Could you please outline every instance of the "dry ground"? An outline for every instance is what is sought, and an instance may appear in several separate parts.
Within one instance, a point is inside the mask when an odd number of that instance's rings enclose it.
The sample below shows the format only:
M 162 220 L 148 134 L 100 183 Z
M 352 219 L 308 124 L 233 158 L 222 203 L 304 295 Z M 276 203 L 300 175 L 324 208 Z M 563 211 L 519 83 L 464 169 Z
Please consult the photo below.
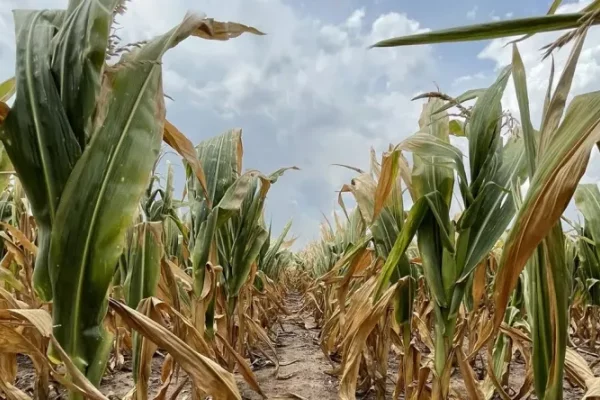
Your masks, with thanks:
M 274 366 L 261 359 L 254 360 L 253 367 L 261 388 L 270 399 L 289 399 L 330 400 L 337 399 L 338 379 L 326 373 L 333 368 L 326 359 L 318 346 L 318 329 L 311 329 L 310 320 L 306 321 L 297 314 L 301 307 L 302 300 L 300 295 L 292 293 L 287 298 L 286 305 L 291 315 L 283 318 L 277 330 L 276 343 L 280 363 L 279 378 L 274 377 Z M 107 372 L 101 383 L 101 391 L 111 399 L 122 399 L 130 390 L 133 383 L 130 360 L 126 360 L 124 368 L 119 371 Z M 34 372 L 29 359 L 19 356 L 19 371 L 17 381 L 17 386 L 32 395 Z M 157 354 L 153 361 L 153 371 L 150 383 L 152 394 L 156 393 L 160 386 L 160 370 L 163 358 Z M 253 400 L 262 399 L 243 380 L 241 376 L 237 376 L 238 384 L 244 399 Z M 387 398 L 391 398 L 397 369 L 397 363 L 394 357 L 390 357 L 390 366 L 388 374 Z M 512 364 L 511 383 L 517 385 L 522 381 L 524 373 L 522 363 L 516 362 Z M 583 393 L 580 389 L 571 387 L 565 382 L 565 400 L 581 399 Z M 456 372 L 452 379 L 452 387 L 467 399 L 460 375 Z M 189 398 L 189 384 L 185 386 L 174 398 L 181 399 Z M 64 393 L 57 391 L 51 395 L 54 400 L 64 398 Z M 363 399 L 374 399 L 374 393 L 368 393 Z M 172 383 L 171 393 L 177 385 Z M 587 355 L 588 362 L 595 361 Z

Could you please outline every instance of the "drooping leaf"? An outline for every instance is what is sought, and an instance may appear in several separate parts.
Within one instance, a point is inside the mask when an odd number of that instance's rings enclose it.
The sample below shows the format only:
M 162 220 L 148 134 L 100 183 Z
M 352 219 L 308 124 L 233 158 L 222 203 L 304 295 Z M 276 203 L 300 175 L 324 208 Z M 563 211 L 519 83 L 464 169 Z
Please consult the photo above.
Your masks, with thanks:
M 600 91 L 575 97 L 569 106 L 565 116 L 540 160 L 539 164 L 521 208 L 518 213 L 514 224 L 506 241 L 495 284 L 495 294 L 496 310 L 495 325 L 499 326 L 510 295 L 525 264 L 543 238 L 548 234 L 565 209 L 574 193 L 578 182 L 585 171 L 590 155 L 591 149 L 600 138 L 600 130 L 598 126 L 600 119 Z
M 195 351 L 181 339 L 174 335 L 167 329 L 138 312 L 122 304 L 111 299 L 110 305 L 123 319 L 125 323 L 162 348 L 166 349 L 175 360 L 190 376 L 196 386 L 204 392 L 216 398 L 226 400 L 242 400 L 237 388 L 233 374 L 225 370 L 215 362 Z
M 106 294 L 112 278 L 114 267 L 123 250 L 126 231 L 132 221 L 158 155 L 164 127 L 164 101 L 162 92 L 160 59 L 165 52 L 189 36 L 203 21 L 198 17 L 189 14 L 178 27 L 129 53 L 107 73 L 100 96 L 101 116 L 96 121 L 92 138 L 69 177 L 56 214 L 57 228 L 53 229 L 50 250 L 50 272 L 55 296 L 53 306 L 54 334 L 67 353 L 92 382 L 97 384 L 103 373 L 110 346 L 110 337 L 104 330 L 102 322 L 106 309 Z
M 166 143 L 180 154 L 188 165 L 189 165 L 198 181 L 203 192 L 204 196 L 208 196 L 206 179 L 202 165 L 198 158 L 193 145 L 186 136 L 182 133 L 172 124 L 167 120 L 165 120 L 165 127 L 163 139 Z M 213 205 L 209 198 L 209 207 Z

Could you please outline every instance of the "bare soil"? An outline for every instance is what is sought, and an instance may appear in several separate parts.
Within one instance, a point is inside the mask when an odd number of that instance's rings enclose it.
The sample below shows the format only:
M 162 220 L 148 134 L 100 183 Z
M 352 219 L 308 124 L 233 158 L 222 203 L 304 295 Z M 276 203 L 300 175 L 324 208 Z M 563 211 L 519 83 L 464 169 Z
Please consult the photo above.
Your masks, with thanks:
M 332 400 L 337 399 L 338 385 L 338 379 L 325 373 L 333 368 L 325 357 L 318 344 L 319 329 L 306 329 L 305 321 L 296 314 L 302 306 L 302 298 L 300 294 L 291 293 L 286 300 L 286 307 L 291 315 L 283 318 L 277 332 L 276 346 L 280 362 L 279 379 L 274 376 L 274 367 L 254 370 L 263 392 L 270 398 L 295 398 L 288 395 L 295 395 L 305 399 Z M 242 379 L 237 379 L 243 398 L 251 400 L 261 399 L 260 395 L 254 393 Z
M 281 317 L 281 322 L 276 330 L 275 342 L 280 363 L 279 373 L 275 377 L 275 368 L 271 363 L 261 358 L 255 359 L 252 365 L 260 386 L 267 397 L 271 399 L 285 399 L 332 400 L 337 399 L 338 387 L 338 379 L 328 373 L 333 367 L 324 356 L 318 344 L 319 330 L 313 327 L 310 320 L 306 320 L 297 314 L 303 302 L 300 294 L 292 293 L 287 297 L 286 306 L 291 315 Z M 107 371 L 99 389 L 110 399 L 121 399 L 131 390 L 133 382 L 130 359 L 126 359 L 124 367 L 117 371 Z M 24 356 L 19 356 L 19 368 L 16 386 L 33 396 L 33 389 L 35 374 L 30 360 Z M 158 354 L 153 358 L 152 373 L 149 384 L 152 396 L 157 393 L 161 385 L 160 372 L 164 358 Z M 514 360 L 511 364 L 510 384 L 516 388 L 520 387 L 525 375 L 524 366 L 520 360 Z M 397 371 L 397 359 L 391 354 L 388 373 L 386 398 L 392 398 Z M 178 384 L 183 384 L 183 388 L 177 395 L 168 397 L 180 399 L 190 399 L 189 384 L 185 384 L 185 376 L 181 375 L 178 382 L 172 383 L 169 392 L 171 396 Z M 262 397 L 253 391 L 239 374 L 237 380 L 243 398 L 249 400 L 258 400 Z M 584 391 L 564 381 L 564 400 L 581 399 Z M 463 398 L 468 398 L 459 372 L 455 371 L 452 377 L 452 387 Z M 51 394 L 51 399 L 61 399 L 66 397 L 64 391 L 56 389 Z M 372 391 L 356 398 L 363 399 L 374 399 L 376 394 Z M 597 358 L 584 355 L 588 362 L 597 361 Z

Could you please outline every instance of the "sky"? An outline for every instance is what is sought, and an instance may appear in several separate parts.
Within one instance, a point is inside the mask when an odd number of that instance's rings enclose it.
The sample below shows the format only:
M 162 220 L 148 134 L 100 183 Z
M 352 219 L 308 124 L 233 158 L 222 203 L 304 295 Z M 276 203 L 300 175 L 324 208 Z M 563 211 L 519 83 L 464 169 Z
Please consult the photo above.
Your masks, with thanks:
M 506 39 L 471 43 L 377 49 L 368 49 L 369 45 L 386 38 L 460 25 L 544 14 L 551 0 L 509 0 L 504 2 L 468 0 L 447 1 L 333 0 L 168 0 L 139 0 L 133 0 L 128 3 L 128 12 L 117 20 L 122 28 L 119 33 L 123 43 L 139 41 L 163 33 L 180 22 L 188 11 L 199 12 L 217 20 L 238 22 L 253 26 L 268 34 L 264 36 L 245 35 L 227 42 L 214 42 L 191 38 L 166 54 L 163 60 L 163 79 L 167 101 L 167 118 L 189 137 L 194 144 L 232 128 L 243 128 L 244 169 L 257 169 L 267 174 L 281 167 L 296 165 L 300 171 L 289 171 L 270 189 L 266 215 L 276 234 L 290 218 L 297 248 L 318 237 L 320 221 L 336 207 L 338 190 L 356 173 L 331 164 L 347 164 L 368 170 L 370 146 L 380 152 L 416 132 L 422 101 L 410 101 L 415 95 L 438 89 L 452 95 L 491 84 L 501 68 L 510 62 L 511 47 L 504 47 Z M 519 46 L 526 67 L 534 126 L 539 126 L 540 111 L 549 75 L 549 61 L 542 62 L 540 49 L 558 34 L 536 35 Z M 0 81 L 14 75 L 14 29 L 10 10 L 17 8 L 65 8 L 67 0 L 0 0 Z M 600 86 L 600 28 L 595 28 L 588 36 L 573 86 L 573 94 L 598 90 Z M 583 182 L 597 182 L 600 177 L 600 162 L 595 151 Z M 510 82 L 504 97 L 504 107 L 518 115 L 514 90 Z M 164 156 L 174 164 L 176 174 L 183 178 L 184 170 L 176 154 L 168 153 Z M 565 2 L 559 12 L 579 10 L 586 3 Z M 569 48 L 555 54 L 558 72 L 567 57 Z M 184 180 L 180 178 L 177 186 L 181 190 Z

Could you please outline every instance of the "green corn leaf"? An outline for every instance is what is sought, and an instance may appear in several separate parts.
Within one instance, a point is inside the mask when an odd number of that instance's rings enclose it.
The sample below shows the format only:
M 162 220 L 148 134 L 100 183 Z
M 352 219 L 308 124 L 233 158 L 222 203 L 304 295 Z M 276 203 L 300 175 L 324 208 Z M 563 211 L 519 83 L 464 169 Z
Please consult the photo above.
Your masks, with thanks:
M 254 189 L 249 192 L 246 198 L 239 217 L 233 219 L 232 224 L 233 230 L 229 230 L 228 234 L 234 242 L 231 255 L 228 260 L 231 264 L 231 275 L 228 280 L 228 297 L 237 297 L 241 288 L 246 281 L 250 273 L 252 264 L 256 261 L 262 247 L 269 237 L 269 233 L 265 227 L 262 219 L 265 200 L 272 183 L 276 181 L 288 168 L 283 168 L 267 177 L 259 175 L 254 180 Z M 276 246 L 275 252 L 280 247 L 287 231 L 284 232 Z
M 572 49 L 562 74 L 557 84 L 556 88 L 548 105 L 542 123 L 541 130 L 543 133 L 540 138 L 539 147 L 539 152 L 543 153 L 546 149 L 551 141 L 563 116 L 564 111 L 575 73 L 578 59 L 581 53 L 586 35 L 585 32 L 579 35 Z
M 454 99 L 454 101 L 447 102 L 442 106 L 440 108 L 436 109 L 431 114 L 434 115 L 447 110 L 453 107 L 458 104 L 461 104 L 467 101 L 475 99 L 484 93 L 488 88 L 483 88 L 481 89 L 472 89 L 468 90 Z
M 276 183 L 277 181 L 286 171 L 291 170 L 300 170 L 298 167 L 294 166 L 290 167 L 284 167 L 277 170 L 269 175 L 268 176 L 270 183 Z
M 462 153 L 449 143 L 449 121 L 447 113 L 433 115 L 433 112 L 442 106 L 443 102 L 438 99 L 431 99 L 424 107 L 419 122 L 420 132 L 401 143 L 400 148 L 414 152 L 423 151 L 414 158 L 414 164 L 412 174 L 412 184 L 416 197 L 438 190 L 448 205 L 451 201 L 454 182 L 454 172 L 446 166 L 434 166 L 437 161 L 447 161 L 433 156 L 440 156 L 454 163 L 461 181 L 466 179 L 466 174 L 462 165 Z
M 377 285 L 375 292 L 374 299 L 379 299 L 384 292 L 390 285 L 393 274 L 401 258 L 405 253 L 412 240 L 417 232 L 425 223 L 426 216 L 431 214 L 430 204 L 443 201 L 439 192 L 433 192 L 425 195 L 416 201 L 411 208 L 405 221 L 401 231 L 400 231 L 380 273 Z M 429 283 L 433 293 L 439 290 L 439 297 L 444 300 L 444 294 L 441 279 L 435 278 Z
M 56 24 L 62 17 L 63 11 L 14 11 L 17 42 L 17 67 L 16 71 L 17 93 L 15 101 L 2 127 L 2 140 L 29 201 L 38 227 L 38 250 L 33 281 L 36 292 L 43 300 L 50 300 L 52 296 L 51 282 L 48 273 L 48 253 L 51 230 L 61 195 L 70 173 L 81 153 L 80 148 L 72 131 L 66 114 L 61 105 L 60 96 L 51 73 L 49 61 L 54 32 L 58 28 Z
M 532 293 L 536 300 L 530 303 L 532 307 L 532 326 L 534 381 L 535 388 L 538 395 L 542 394 L 546 399 L 557 399 L 562 397 L 565 354 L 568 340 L 569 312 L 569 300 L 572 286 L 570 272 L 565 257 L 565 237 L 559 220 L 543 240 L 542 251 L 539 252 L 537 268 L 532 280 Z M 551 298 L 556 307 L 548 307 L 546 302 Z
M 400 181 L 397 179 L 392 188 L 390 198 L 388 202 L 370 228 L 377 251 L 377 255 L 387 261 L 393 249 L 397 239 L 404 225 L 404 217 L 402 193 L 400 186 Z M 404 284 L 398 287 L 394 296 L 394 313 L 397 323 L 401 326 L 410 325 L 412 314 L 412 308 L 414 296 L 414 282 L 409 278 Z M 399 258 L 395 267 L 389 279 L 390 284 L 394 284 L 403 278 L 411 275 L 411 266 L 405 250 Z
M 457 241 L 457 248 L 466 248 L 463 259 L 459 264 L 463 264 L 459 282 L 467 279 L 477 265 L 490 251 L 503 233 L 514 216 L 516 210 L 512 196 L 512 192 L 507 191 L 511 183 L 524 174 L 525 156 L 523 149 L 523 138 L 514 138 L 509 140 L 503 151 L 502 165 L 492 178 L 493 183 L 489 190 L 482 191 L 474 201 L 481 203 L 476 213 L 469 208 L 464 214 L 473 213 L 468 235 L 460 235 Z
M 458 137 L 465 137 L 465 133 L 463 128 L 461 125 L 460 121 L 456 120 L 451 120 L 449 124 L 449 130 L 451 135 Z
M 409 151 L 418 156 L 418 161 L 414 162 L 417 167 L 413 169 L 413 185 L 419 193 L 426 193 L 436 188 L 427 186 L 435 182 L 435 179 L 427 180 L 416 179 L 415 176 L 420 176 L 421 172 L 421 168 L 435 167 L 437 171 L 445 177 L 440 182 L 447 185 L 452 181 L 452 169 L 456 170 L 458 174 L 460 182 L 465 186 L 467 182 L 467 178 L 463 161 L 463 154 L 459 149 L 447 142 L 425 133 L 418 133 L 409 137 L 399 144 L 398 148 L 405 151 Z M 445 186 L 445 193 L 452 193 L 447 186 Z M 422 183 L 426 186 L 421 187 Z
M 201 18 L 189 15 L 179 26 L 129 53 L 107 73 L 100 98 L 105 99 L 101 106 L 93 137 L 70 175 L 56 214 L 56 223 L 52 233 L 50 256 L 50 270 L 55 297 L 53 307 L 54 335 L 78 368 L 85 372 L 90 381 L 97 384 L 102 376 L 111 342 L 102 324 L 106 308 L 106 295 L 117 260 L 122 253 L 126 233 L 132 221 L 158 155 L 162 139 L 165 109 L 162 88 L 160 59 L 165 52 L 193 33 L 202 22 Z
M 243 149 L 241 138 L 242 133 L 241 129 L 233 129 L 213 138 L 201 142 L 196 148 L 198 158 L 201 162 L 205 175 L 207 183 L 207 189 L 211 204 L 219 203 L 227 190 L 241 174 Z M 196 184 L 196 196 L 199 198 L 203 197 L 198 181 Z
M 586 15 L 583 13 L 575 13 L 571 14 L 560 14 L 508 20 L 453 28 L 387 39 L 376 43 L 371 47 L 390 47 L 414 45 L 453 42 L 484 40 L 527 34 L 555 31 L 576 28 L 579 26 L 581 18 Z M 600 23 L 600 20 L 594 20 L 594 24 Z
M 125 296 L 127 305 L 136 310 L 142 299 L 155 296 L 160 274 L 162 251 L 162 222 L 143 222 L 134 227 L 134 236 L 132 245 L 129 250 L 131 253 L 125 284 Z M 132 337 L 132 366 L 134 381 L 139 377 L 138 369 L 143 366 L 139 364 L 141 353 L 141 345 L 142 339 L 137 332 L 133 332 Z
M 204 276 L 206 263 L 209 261 L 209 252 L 214 239 L 215 232 L 217 228 L 217 224 L 219 209 L 217 208 L 210 212 L 207 219 L 201 222 L 199 227 L 197 229 L 197 234 L 191 257 L 194 274 L 194 293 L 198 296 L 200 296 L 202 292 L 204 284 Z
M 592 305 L 600 305 L 600 286 L 596 284 L 600 277 L 600 191 L 596 184 L 580 184 L 575 191 L 575 204 L 583 216 L 585 222 L 581 237 L 577 241 L 577 245 L 580 262 L 579 272 L 581 279 L 592 283 L 588 288 L 585 295 L 589 300 Z
M 544 103 L 542 116 L 542 120 L 545 120 L 546 116 L 548 113 L 549 106 L 552 99 L 553 80 L 554 80 L 555 67 L 554 58 L 552 58 L 551 61 L 551 66 L 548 85 L 547 87 L 546 94 L 544 98 Z
M 16 81 L 15 77 L 13 77 L 8 79 L 1 83 L 0 84 L 0 102 L 7 102 L 14 94 L 16 90 Z
M 471 193 L 476 196 L 482 184 L 489 176 L 491 165 L 494 161 L 495 153 L 495 149 L 501 144 L 500 131 L 502 110 L 501 101 L 502 96 L 511 72 L 511 67 L 506 67 L 499 75 L 495 82 L 484 94 L 479 97 L 473 108 L 472 115 L 467 126 L 467 133 L 469 140 L 469 155 L 471 179 Z
M 585 228 L 591 235 L 591 237 L 596 244 L 600 244 L 600 191 L 598 188 L 597 184 L 579 184 L 575 192 L 574 197 L 576 206 L 583 216 L 585 221 Z
M 456 169 L 459 177 L 459 184 L 464 195 L 468 197 L 467 179 L 462 160 L 462 153 L 449 143 L 449 121 L 447 113 L 432 114 L 444 103 L 438 99 L 432 99 L 425 105 L 419 121 L 421 132 L 409 138 L 400 144 L 400 148 L 405 148 L 413 152 L 413 160 L 412 183 L 415 194 L 427 202 L 429 211 L 424 215 L 417 234 L 418 238 L 417 242 L 422 262 L 423 273 L 428 284 L 431 289 L 432 296 L 440 307 L 445 307 L 449 301 L 447 287 L 445 283 L 454 272 L 451 265 L 443 265 L 445 260 L 448 264 L 451 258 L 449 253 L 454 253 L 454 231 L 449 219 L 449 208 L 452 198 L 454 183 L 454 169 Z
M 523 133 L 526 156 L 529 177 L 531 178 L 535 172 L 535 168 L 537 153 L 537 145 L 533 128 L 530 117 L 529 102 L 525 69 L 520 54 L 516 45 L 513 45 L 513 55 L 512 60 L 514 85 L 519 106 L 521 126 Z
M 545 152 L 539 156 L 541 158 L 529 189 L 506 241 L 495 284 L 495 297 L 497 312 L 495 323 L 499 326 L 510 294 L 515 286 L 519 275 L 525 264 L 545 236 L 549 234 L 568 204 L 587 165 L 592 147 L 600 138 L 600 130 L 598 126 L 600 119 L 600 91 L 574 97 L 568 108 L 565 117 L 552 138 Z
M 14 167 L 5 149 L 4 145 L 0 142 L 0 193 L 4 191 L 9 186 L 11 177 L 10 172 L 14 171 Z M 0 211 L 0 217 L 2 214 Z
M 553 1 L 547 13 L 547 15 L 551 15 L 555 14 L 556 11 L 562 2 L 562 0 L 553 0 Z M 534 34 L 535 33 L 530 33 L 512 42 L 516 43 L 527 39 L 533 36 Z
M 522 138 L 510 138 L 504 146 L 500 134 L 500 127 L 502 114 L 501 99 L 512 69 L 506 68 L 501 72 L 493 85 L 483 94 L 479 96 L 467 125 L 471 166 L 471 182 L 469 190 L 475 198 L 467 206 L 458 223 L 458 232 L 456 262 L 457 282 L 465 282 L 480 262 L 492 249 L 514 216 L 515 208 L 510 188 L 523 173 L 525 159 Z
M 268 236 L 268 231 L 259 226 L 255 226 L 254 230 L 247 236 L 239 238 L 240 242 L 234 251 L 233 260 L 232 278 L 229 283 L 229 290 L 228 295 L 234 297 L 238 295 L 241 288 L 247 279 L 251 269 L 251 265 L 255 262 L 258 256 L 260 249 L 264 243 Z
M 273 244 L 269 246 L 267 251 L 260 266 L 260 268 L 264 270 L 271 271 L 272 269 L 272 264 L 274 263 L 276 256 L 279 252 L 282 245 L 290 230 L 292 225 L 292 221 L 288 221 L 284 227 L 281 233 Z M 270 229 L 269 230 L 269 234 L 265 244 L 269 243 Z
M 229 186 L 217 205 L 209 213 L 207 219 L 201 222 L 197 232 L 195 244 L 192 251 L 192 263 L 194 267 L 194 286 L 196 295 L 200 295 L 204 284 L 204 268 L 209 259 L 209 253 L 211 244 L 214 239 L 217 232 L 222 227 L 237 213 L 239 213 L 249 193 L 257 187 L 254 184 L 259 174 L 257 171 L 248 171 L 236 180 Z M 207 174 L 207 181 L 210 188 L 212 176 Z
M 107 45 L 113 18 L 113 11 L 120 0 L 82 0 L 75 6 L 75 2 L 71 2 L 67 17 L 54 39 L 56 45 L 53 50 L 52 61 L 52 70 L 65 112 L 69 120 L 72 130 L 78 141 L 81 148 L 85 147 L 90 135 L 89 129 L 92 115 L 96 107 L 96 100 L 100 91 L 102 74 L 105 63 Z

